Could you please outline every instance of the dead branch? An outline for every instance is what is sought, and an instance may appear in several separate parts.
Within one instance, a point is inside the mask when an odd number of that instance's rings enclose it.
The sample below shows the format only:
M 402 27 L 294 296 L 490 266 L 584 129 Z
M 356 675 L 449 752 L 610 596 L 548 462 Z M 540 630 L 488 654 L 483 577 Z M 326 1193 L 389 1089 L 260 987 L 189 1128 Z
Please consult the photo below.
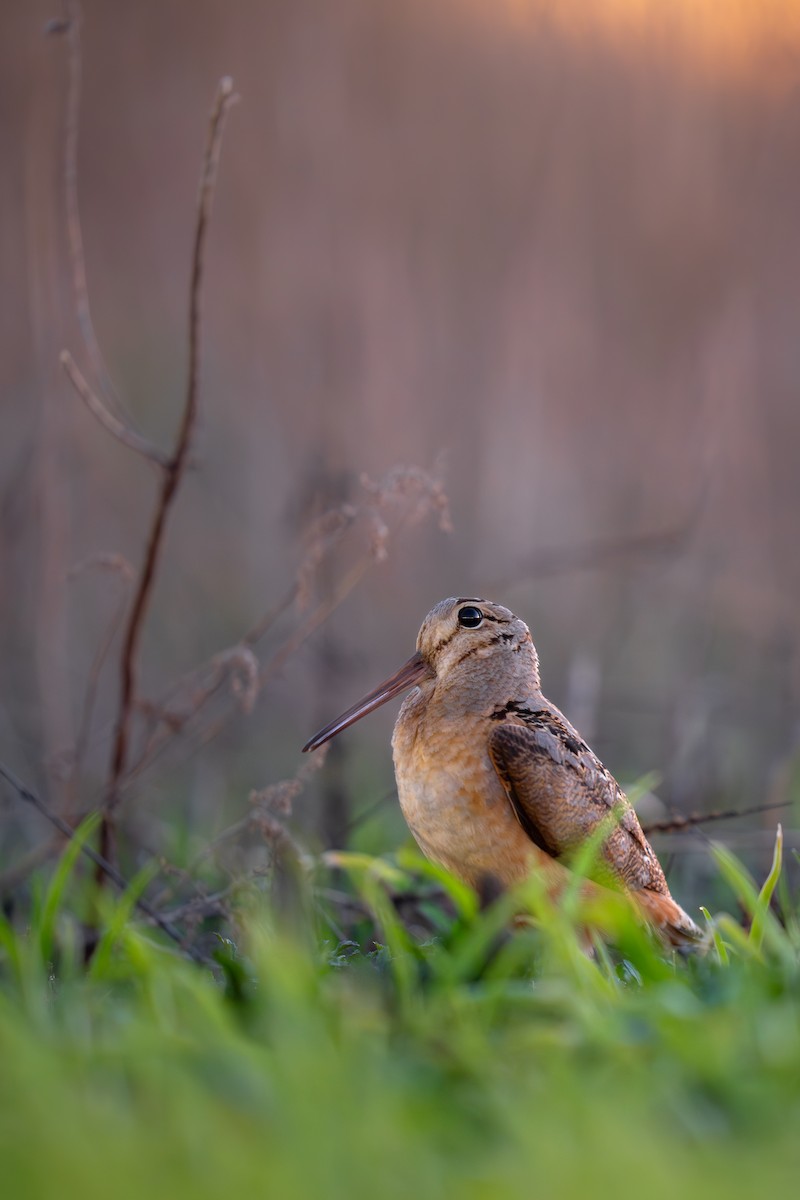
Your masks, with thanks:
M 442 531 L 450 530 L 447 496 L 439 476 L 414 467 L 396 466 L 376 483 L 363 476 L 360 481 L 368 500 L 359 505 L 345 504 L 329 510 L 314 521 L 306 538 L 306 550 L 295 579 L 283 597 L 229 651 L 223 651 L 170 687 L 158 703 L 147 705 L 148 715 L 154 719 L 137 759 L 126 772 L 125 782 L 133 782 L 167 750 L 177 735 L 191 730 L 190 753 L 214 739 L 230 719 L 231 710 L 211 717 L 204 725 L 198 719 L 231 676 L 230 670 L 219 671 L 220 663 L 230 663 L 256 646 L 275 621 L 295 603 L 305 616 L 260 668 L 247 693 L 253 699 L 352 592 L 370 567 L 385 558 L 388 537 L 397 538 L 403 529 L 433 512 Z M 342 534 L 358 523 L 365 529 L 368 544 L 336 586 L 308 612 L 314 575 L 335 547 L 340 546 Z M 382 512 L 399 504 L 404 507 L 392 530 L 383 518 Z M 189 693 L 183 708 L 173 704 L 174 697 Z
M 649 835 L 656 833 L 672 833 L 717 821 L 734 819 L 791 806 L 792 800 L 786 800 L 735 810 L 717 810 L 707 813 L 677 814 L 671 818 L 646 824 L 642 826 L 644 834 Z
M 133 782 L 159 759 L 178 735 L 192 730 L 191 751 L 214 740 L 229 721 L 232 709 L 212 718 L 205 724 L 197 723 L 205 709 L 232 676 L 229 669 L 219 670 L 219 662 L 229 664 L 237 659 L 237 653 L 249 651 L 248 643 L 244 642 L 219 655 L 170 690 L 173 696 L 181 687 L 193 688 L 185 709 L 169 707 L 169 702 L 146 706 L 148 712 L 154 719 L 154 726 L 139 755 L 127 771 L 124 782 Z M 328 617 L 358 583 L 370 565 L 371 558 L 367 556 L 355 565 L 342 582 L 334 596 L 316 606 L 309 615 L 260 668 L 256 677 L 249 682 L 248 705 L 272 677 L 281 671 L 292 656 Z M 202 681 L 203 672 L 209 677 Z
M 221 901 L 237 889 L 246 885 L 249 879 L 265 872 L 257 870 L 248 877 L 232 877 L 222 888 L 211 895 L 194 879 L 197 868 L 222 848 L 243 834 L 255 831 L 261 833 L 275 862 L 279 857 L 289 857 L 299 864 L 308 864 L 312 861 L 307 851 L 288 832 L 280 819 L 290 816 L 293 801 L 309 780 L 320 768 L 324 754 L 303 762 L 294 776 L 250 793 L 249 800 L 250 808 L 243 816 L 219 832 L 216 837 L 204 846 L 186 868 L 167 862 L 151 849 L 145 848 L 159 863 L 161 873 L 193 889 L 196 894 L 172 909 L 164 911 L 165 905 L 175 894 L 177 885 L 169 883 L 153 896 L 153 907 L 173 921 L 185 915 L 201 919 L 213 910 L 226 914 L 227 910 Z
M 231 80 L 226 77 L 220 81 L 211 115 L 198 200 L 192 259 L 189 300 L 189 364 L 185 404 L 175 449 L 163 473 L 160 492 L 149 534 L 144 559 L 126 627 L 121 664 L 121 691 L 102 837 L 103 848 L 107 849 L 112 841 L 111 814 L 119 801 L 120 787 L 128 762 L 131 720 L 135 701 L 138 652 L 145 616 L 151 596 L 168 517 L 188 462 L 191 440 L 197 416 L 200 348 L 201 295 L 207 230 L 211 209 L 226 114 L 235 99 Z
M 312 762 L 312 770 L 303 762 L 293 777 L 279 781 L 262 789 L 250 791 L 249 800 L 251 808 L 244 816 L 222 830 L 197 854 L 189 868 L 190 874 L 202 862 L 211 856 L 219 848 L 255 826 L 266 834 L 271 842 L 282 841 L 286 832 L 281 825 L 281 834 L 276 838 L 272 824 L 265 826 L 265 822 L 279 825 L 275 817 L 289 817 L 294 799 L 303 791 L 309 780 L 324 764 L 324 759 L 320 762 Z M 306 860 L 309 856 L 304 849 L 289 839 L 295 856 L 299 860 Z
M 70 841 L 77 835 L 75 829 L 49 807 L 30 789 L 19 780 L 4 764 L 0 763 L 0 775 L 20 798 L 30 804 Z M 185 945 L 185 939 L 181 933 L 171 922 L 167 920 L 144 898 L 138 897 L 135 902 L 137 907 L 162 929 L 179 947 L 195 961 L 202 964 L 208 964 L 210 960 L 191 945 Z M 85 842 L 81 844 L 81 852 L 92 861 L 97 868 L 124 893 L 129 887 L 129 883 L 111 862 Z
M 371 565 L 373 558 L 371 552 L 355 564 L 333 590 L 330 596 L 319 603 L 293 633 L 267 662 L 262 665 L 259 676 L 259 684 L 262 688 L 268 680 L 283 670 L 289 659 L 332 614 L 355 588 Z
M 300 584 L 295 580 L 280 600 L 265 612 L 262 616 L 241 639 L 243 646 L 252 647 L 258 644 L 277 620 L 292 607 L 298 597 Z
M 94 330 L 88 294 L 82 231 L 78 201 L 78 155 L 79 115 L 82 75 L 81 31 L 82 13 L 79 0 L 66 0 L 67 19 L 63 27 L 69 49 L 69 74 L 64 155 L 65 159 L 65 189 L 67 230 L 72 264 L 72 277 L 78 318 L 85 346 L 93 369 L 105 388 L 113 394 L 114 390 Z
M 48 31 L 65 35 L 68 47 L 68 80 L 64 148 L 64 176 L 66 223 L 76 311 L 83 341 L 92 370 L 102 390 L 120 411 L 122 407 L 105 363 L 94 328 L 88 294 L 82 230 L 78 200 L 78 157 L 79 117 L 82 75 L 81 33 L 82 15 L 79 0 L 65 0 L 66 19 L 49 23 Z M 166 465 L 166 457 L 131 427 L 130 420 L 122 421 L 111 412 L 106 402 L 90 388 L 68 351 L 61 354 L 61 362 L 76 391 L 92 413 L 106 429 L 131 449 L 162 466 Z
M 320 602 L 278 649 L 260 668 L 257 682 L 259 691 L 263 690 L 267 682 L 282 671 L 291 658 L 328 618 L 358 584 L 373 561 L 372 555 L 368 554 L 352 567 L 328 598 Z M 192 740 L 192 748 L 197 749 L 215 739 L 230 719 L 230 713 L 224 713 L 198 730 Z M 148 766 L 164 750 L 172 735 L 160 738 L 151 749 L 148 759 L 138 761 L 133 769 L 137 774 Z
M 353 590 L 371 565 L 385 559 L 389 529 L 381 514 L 381 509 L 397 501 L 406 502 L 407 506 L 398 523 L 395 535 L 408 523 L 417 523 L 432 511 L 436 514 L 440 529 L 444 532 L 452 530 L 447 497 L 440 479 L 418 468 L 399 466 L 392 469 L 381 481 L 375 483 L 362 475 L 361 484 L 369 496 L 375 497 L 375 504 L 366 510 L 370 537 L 367 552 L 308 616 L 273 656 L 261 668 L 259 684 L 262 688 L 268 680 L 283 669 L 289 659 L 326 620 Z M 353 521 L 348 511 L 348 524 Z
M 242 880 L 233 880 L 228 885 L 209 895 L 198 895 L 175 907 L 164 914 L 167 919 L 174 921 L 191 919 L 195 924 L 209 916 L 217 915 L 228 916 L 229 912 L 228 906 L 224 903 L 237 889 L 243 886 Z
M 90 387 L 68 350 L 63 350 L 60 355 L 60 362 L 74 389 L 92 414 L 108 432 L 124 445 L 163 468 L 168 467 L 168 458 L 164 453 L 113 415 L 100 398 Z

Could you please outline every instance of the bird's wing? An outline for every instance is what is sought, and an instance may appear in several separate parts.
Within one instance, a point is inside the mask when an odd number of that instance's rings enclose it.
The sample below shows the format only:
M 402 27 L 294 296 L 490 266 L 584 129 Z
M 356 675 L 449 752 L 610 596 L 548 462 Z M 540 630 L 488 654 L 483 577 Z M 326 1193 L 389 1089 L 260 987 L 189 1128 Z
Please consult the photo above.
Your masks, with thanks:
M 517 817 L 532 842 L 556 859 L 574 852 L 614 810 L 618 819 L 603 842 L 600 872 L 607 877 L 608 869 L 622 884 L 633 891 L 645 889 L 669 895 L 663 871 L 640 826 L 635 813 L 613 777 L 559 713 L 546 709 L 528 710 L 513 720 L 503 721 L 489 736 L 489 754 Z

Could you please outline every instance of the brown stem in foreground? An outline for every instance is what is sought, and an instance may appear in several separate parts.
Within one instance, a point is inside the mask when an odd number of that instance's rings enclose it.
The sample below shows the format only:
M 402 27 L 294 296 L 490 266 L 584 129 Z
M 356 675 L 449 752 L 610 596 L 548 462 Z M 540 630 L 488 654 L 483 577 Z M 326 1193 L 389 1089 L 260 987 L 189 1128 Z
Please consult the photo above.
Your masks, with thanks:
M 121 663 L 121 690 L 111 769 L 101 830 L 101 848 L 106 856 L 113 857 L 113 812 L 119 801 L 120 785 L 127 767 L 131 733 L 131 722 L 135 699 L 138 652 L 144 620 L 152 592 L 169 513 L 188 464 L 191 439 L 197 417 L 200 347 L 201 295 L 206 239 L 226 114 L 235 99 L 231 80 L 226 77 L 220 81 L 211 115 L 198 199 L 191 272 L 189 300 L 189 363 L 185 404 L 175 449 L 163 472 L 160 491 L 146 546 L 145 555 L 125 631 Z

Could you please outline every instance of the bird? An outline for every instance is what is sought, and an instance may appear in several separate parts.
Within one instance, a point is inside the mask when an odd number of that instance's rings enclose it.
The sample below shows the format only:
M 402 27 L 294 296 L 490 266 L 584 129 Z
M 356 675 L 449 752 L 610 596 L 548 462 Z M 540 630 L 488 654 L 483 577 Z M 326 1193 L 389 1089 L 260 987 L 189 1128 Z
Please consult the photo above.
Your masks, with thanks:
M 506 607 L 481 598 L 449 598 L 437 603 L 422 622 L 414 654 L 398 670 L 311 738 L 302 751 L 313 751 L 369 713 L 409 689 L 394 727 L 392 746 L 398 796 L 403 816 L 422 853 L 484 896 L 516 886 L 536 871 L 543 874 L 548 892 L 557 896 L 568 884 L 571 859 L 594 834 L 601 842 L 587 887 L 622 891 L 664 944 L 685 952 L 699 946 L 702 930 L 672 897 L 661 865 L 620 785 L 560 710 L 542 694 L 538 654 L 527 624 Z

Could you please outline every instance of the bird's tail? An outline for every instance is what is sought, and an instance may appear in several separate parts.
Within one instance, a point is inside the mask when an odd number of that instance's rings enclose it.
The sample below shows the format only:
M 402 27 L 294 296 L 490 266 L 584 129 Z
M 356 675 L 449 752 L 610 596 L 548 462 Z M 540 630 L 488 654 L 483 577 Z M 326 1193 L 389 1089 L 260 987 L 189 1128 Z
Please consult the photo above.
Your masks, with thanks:
M 648 889 L 643 889 L 633 894 L 633 898 L 647 921 L 663 939 L 667 944 L 683 952 L 702 951 L 705 939 L 702 931 L 692 919 L 668 893 L 658 893 Z

